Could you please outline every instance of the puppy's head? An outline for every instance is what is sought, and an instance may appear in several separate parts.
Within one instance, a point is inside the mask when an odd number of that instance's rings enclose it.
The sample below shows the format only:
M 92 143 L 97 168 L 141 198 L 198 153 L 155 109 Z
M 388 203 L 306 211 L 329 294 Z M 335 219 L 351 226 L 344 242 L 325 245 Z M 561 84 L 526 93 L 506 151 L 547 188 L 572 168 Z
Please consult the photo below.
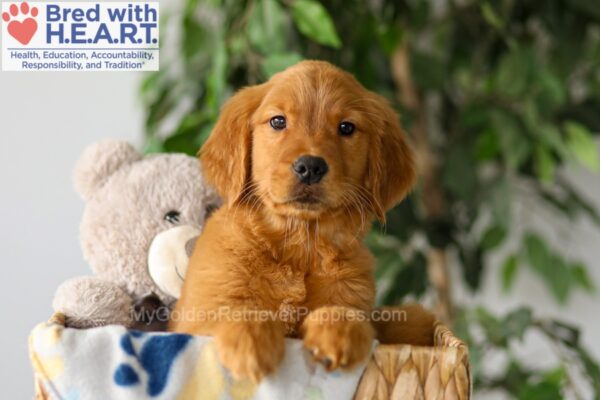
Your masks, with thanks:
M 366 211 L 383 220 L 386 211 L 402 199 L 414 182 L 415 172 L 412 152 L 407 144 L 396 114 L 383 98 L 365 89 L 349 74 L 325 62 L 304 61 L 276 75 L 266 83 L 241 90 L 226 103 L 210 137 L 201 150 L 201 156 L 206 176 L 230 205 L 256 197 L 275 214 L 310 219 L 316 218 L 325 213 L 345 212 L 354 209 Z

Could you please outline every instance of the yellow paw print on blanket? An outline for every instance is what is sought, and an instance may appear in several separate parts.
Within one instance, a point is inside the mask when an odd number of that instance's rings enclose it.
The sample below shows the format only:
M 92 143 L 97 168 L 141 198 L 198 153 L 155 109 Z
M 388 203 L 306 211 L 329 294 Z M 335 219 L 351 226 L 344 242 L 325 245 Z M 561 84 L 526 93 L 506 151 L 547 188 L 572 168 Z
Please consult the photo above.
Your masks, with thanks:
M 37 375 L 47 380 L 53 380 L 64 372 L 64 359 L 60 356 L 47 356 L 42 354 L 38 351 L 34 350 L 33 340 L 35 339 L 35 348 L 44 352 L 53 349 L 60 340 L 63 330 L 62 326 L 51 324 L 39 324 L 33 331 L 29 338 L 30 356 L 33 367 Z
M 203 347 L 194 371 L 191 377 L 184 388 L 180 393 L 178 400 L 212 400 L 221 398 L 221 394 L 226 392 L 235 400 L 244 400 L 251 399 L 254 394 L 256 389 L 256 385 L 249 381 L 240 381 L 228 382 L 224 374 L 218 358 L 216 348 L 212 340 Z

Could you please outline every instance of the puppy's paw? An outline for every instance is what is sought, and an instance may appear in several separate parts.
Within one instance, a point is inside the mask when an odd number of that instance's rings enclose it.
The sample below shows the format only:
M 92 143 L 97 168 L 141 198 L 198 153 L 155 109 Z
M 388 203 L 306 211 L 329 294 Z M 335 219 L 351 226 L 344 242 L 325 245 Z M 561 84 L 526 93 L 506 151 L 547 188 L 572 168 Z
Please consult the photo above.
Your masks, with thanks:
M 219 327 L 215 335 L 217 350 L 221 361 L 225 367 L 229 369 L 235 379 L 248 379 L 257 384 L 266 376 L 274 372 L 279 365 L 284 355 L 284 332 L 283 327 L 279 322 L 269 321 L 243 321 L 239 322 L 229 322 Z
M 374 330 L 364 314 L 357 310 L 344 307 L 322 307 L 310 313 L 304 321 L 302 327 L 304 346 L 312 355 L 316 362 L 320 362 L 329 372 L 338 368 L 349 370 L 365 360 L 369 354 L 374 337 Z

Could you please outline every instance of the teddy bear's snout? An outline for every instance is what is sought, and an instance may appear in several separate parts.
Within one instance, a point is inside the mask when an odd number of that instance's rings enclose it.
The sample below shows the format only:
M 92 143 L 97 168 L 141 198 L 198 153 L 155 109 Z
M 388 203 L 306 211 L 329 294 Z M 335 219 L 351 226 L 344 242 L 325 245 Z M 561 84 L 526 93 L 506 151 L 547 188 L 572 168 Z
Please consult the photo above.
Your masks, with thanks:
M 178 299 L 181 293 L 181 289 L 187 270 L 189 259 L 193 250 L 196 240 L 200 233 L 200 229 L 188 225 L 184 225 L 169 229 L 160 233 L 154 237 L 149 249 L 148 258 L 148 268 L 150 275 L 160 290 L 166 294 Z

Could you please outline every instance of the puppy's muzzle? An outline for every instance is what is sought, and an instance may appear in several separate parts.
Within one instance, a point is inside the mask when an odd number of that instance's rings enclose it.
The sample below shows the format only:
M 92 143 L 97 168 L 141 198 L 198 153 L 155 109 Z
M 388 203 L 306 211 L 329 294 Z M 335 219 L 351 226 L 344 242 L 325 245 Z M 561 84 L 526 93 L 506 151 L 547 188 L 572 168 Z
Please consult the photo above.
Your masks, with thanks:
M 328 171 L 328 166 L 324 158 L 306 155 L 303 155 L 294 162 L 292 166 L 292 170 L 300 182 L 306 185 L 318 184 Z

